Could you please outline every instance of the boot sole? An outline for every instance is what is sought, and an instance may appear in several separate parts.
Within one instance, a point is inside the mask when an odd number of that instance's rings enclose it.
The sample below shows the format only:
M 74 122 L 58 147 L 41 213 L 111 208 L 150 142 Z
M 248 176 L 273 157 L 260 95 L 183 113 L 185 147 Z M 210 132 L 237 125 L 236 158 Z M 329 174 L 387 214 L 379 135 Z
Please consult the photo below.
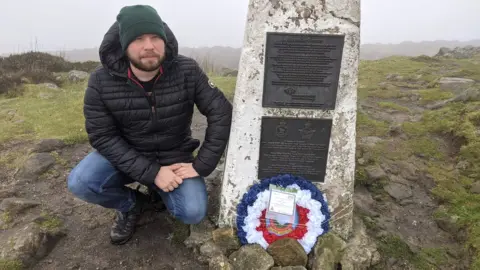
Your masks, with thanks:
M 134 233 L 133 233 L 130 235 L 125 239 L 115 241 L 115 240 L 110 239 L 111 244 L 116 245 L 123 245 L 130 241 L 133 236 Z

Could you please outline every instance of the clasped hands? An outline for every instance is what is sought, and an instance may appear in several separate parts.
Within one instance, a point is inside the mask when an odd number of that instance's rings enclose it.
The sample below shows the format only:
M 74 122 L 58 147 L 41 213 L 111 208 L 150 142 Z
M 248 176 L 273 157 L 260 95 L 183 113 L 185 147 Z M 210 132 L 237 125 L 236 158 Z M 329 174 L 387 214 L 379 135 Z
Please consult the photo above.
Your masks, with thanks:
M 168 166 L 162 166 L 157 174 L 154 182 L 156 186 L 165 192 L 169 192 L 177 188 L 182 184 L 184 179 L 199 176 L 199 175 L 193 167 L 191 163 L 178 163 Z

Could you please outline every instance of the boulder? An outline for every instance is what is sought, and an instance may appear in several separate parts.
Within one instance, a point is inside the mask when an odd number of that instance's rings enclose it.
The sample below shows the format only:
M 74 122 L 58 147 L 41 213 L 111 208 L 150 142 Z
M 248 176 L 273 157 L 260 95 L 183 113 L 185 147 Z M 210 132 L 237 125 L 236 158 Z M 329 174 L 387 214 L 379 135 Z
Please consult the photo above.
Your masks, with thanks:
M 272 270 L 308 270 L 303 266 L 288 266 L 284 267 L 274 267 L 270 269 Z
M 386 176 L 387 176 L 385 172 L 380 166 L 376 165 L 372 165 L 365 168 L 365 171 L 368 178 L 369 179 L 368 182 L 371 183 L 375 182 L 380 181 L 386 178 Z
M 62 141 L 57 139 L 44 139 L 35 145 L 32 151 L 38 153 L 44 153 L 54 151 L 63 148 L 65 145 L 66 144 Z
M 30 157 L 16 175 L 16 178 L 20 180 L 34 181 L 38 179 L 38 177 L 50 169 L 50 167 L 54 165 L 56 161 L 54 157 L 47 153 L 36 153 Z
M 421 174 L 420 174 L 419 170 L 415 164 L 417 162 L 414 160 L 401 160 L 395 162 L 395 165 L 397 165 L 398 171 L 401 177 L 408 180 L 412 181 L 416 181 L 420 179 Z
M 73 70 L 68 73 L 68 79 L 72 82 L 76 82 L 86 80 L 89 76 L 89 74 L 87 72 L 75 70 Z
M 440 89 L 445 90 L 451 91 L 457 93 L 459 93 L 467 89 L 472 86 L 475 82 L 474 80 L 470 79 L 463 78 L 449 77 L 443 77 L 439 80 L 438 84 L 439 82 Z
M 235 229 L 234 229 L 230 227 L 225 227 L 227 228 L 220 228 L 213 231 L 212 234 L 213 239 L 214 243 L 218 246 L 223 250 L 227 251 L 228 254 L 231 251 L 236 250 L 240 247 L 240 243 L 236 233 Z
M 26 199 L 20 198 L 8 198 L 3 200 L 0 204 L 0 210 L 7 213 L 12 216 L 17 216 L 15 215 L 21 214 L 25 211 L 29 209 L 37 206 L 41 204 L 38 202 Z
M 413 193 L 411 187 L 400 183 L 392 182 L 394 183 L 389 183 L 388 185 L 384 186 L 384 190 L 392 197 L 397 201 L 399 202 L 408 198 L 412 197 Z
M 212 232 L 214 228 L 214 226 L 208 219 L 204 219 L 200 224 L 195 224 L 190 226 L 190 234 L 189 236 L 184 242 L 185 245 L 190 248 L 194 248 L 200 246 L 208 241 L 213 239 Z
M 453 49 L 445 47 L 440 48 L 439 51 L 435 56 L 436 57 L 444 57 L 460 59 L 464 59 L 471 58 L 476 55 L 480 54 L 480 47 L 470 46 L 467 46 L 463 47 L 457 47 Z
M 452 234 L 453 235 L 458 235 L 462 228 L 462 227 L 459 221 L 460 217 L 456 215 L 450 215 L 445 207 L 446 206 L 440 206 L 437 210 L 436 214 L 434 215 L 435 221 L 438 227 L 444 231 L 445 231 Z
M 373 217 L 375 217 L 379 216 L 379 212 L 378 214 L 374 209 L 375 205 L 375 201 L 370 193 L 365 186 L 359 186 L 355 188 L 354 196 L 354 200 L 355 210 L 353 211 L 359 211 L 361 214 Z
M 221 255 L 222 256 L 217 256 L 213 258 L 209 261 L 209 270 L 231 270 L 235 269 L 233 267 L 225 256 Z
M 342 270 L 362 270 L 371 269 L 371 267 L 376 265 L 380 262 L 381 258 L 374 240 L 368 236 L 365 225 L 359 216 L 355 216 L 353 223 L 353 233 L 348 242 L 346 242 L 333 233 L 328 233 L 318 238 L 317 242 L 310 256 L 310 260 L 308 265 L 308 269 L 317 270 L 337 270 L 340 265 Z
M 53 248 L 56 244 L 65 234 L 60 231 L 52 232 L 54 231 L 43 231 L 40 227 L 33 223 L 30 223 L 21 228 L 17 229 L 14 233 L 8 236 L 6 235 L 0 239 L 0 257 L 7 260 L 18 261 L 22 263 L 25 266 L 33 265 L 37 261 L 45 257 Z
M 369 269 L 379 263 L 381 259 L 380 253 L 377 251 L 377 247 L 374 240 L 369 237 L 366 231 L 366 227 L 362 221 L 358 216 L 354 216 L 353 237 L 349 241 L 343 253 L 341 261 L 342 269 L 345 270 L 352 270 Z
M 260 245 L 256 244 L 252 244 L 248 245 L 244 245 L 238 250 L 232 253 L 229 257 L 229 259 L 234 269 L 257 270 L 267 270 L 271 269 L 274 265 L 274 260 Z
M 426 106 L 427 109 L 436 110 L 441 108 L 453 102 L 467 102 L 480 101 L 480 89 L 475 87 L 471 87 L 456 95 L 456 96 L 446 100 L 439 101 L 433 104 L 430 104 Z
M 307 268 L 314 270 L 335 270 L 337 265 L 341 261 L 342 253 L 346 246 L 346 243 L 341 238 L 331 232 L 326 234 L 319 237 L 316 244 L 314 248 L 310 254 L 309 267 Z
M 306 266 L 308 260 L 308 256 L 303 248 L 297 240 L 290 238 L 285 238 L 276 241 L 269 245 L 267 252 L 274 258 L 275 265 L 280 266 Z
M 59 88 L 56 84 L 52 83 L 43 83 L 38 85 L 51 89 L 59 89 Z
M 470 189 L 470 192 L 476 194 L 480 194 L 480 181 L 476 181 L 478 182 L 473 183 Z
M 203 244 L 199 249 L 200 254 L 199 261 L 206 263 L 208 263 L 212 258 L 224 255 L 223 253 L 224 253 L 214 242 L 210 240 Z

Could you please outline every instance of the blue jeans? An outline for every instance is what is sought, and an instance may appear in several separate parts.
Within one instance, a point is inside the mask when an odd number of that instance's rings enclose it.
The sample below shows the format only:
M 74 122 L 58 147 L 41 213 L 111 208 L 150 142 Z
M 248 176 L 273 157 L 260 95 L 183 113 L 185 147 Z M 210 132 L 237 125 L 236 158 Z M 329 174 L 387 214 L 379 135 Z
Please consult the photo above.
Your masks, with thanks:
M 90 153 L 73 168 L 68 177 L 68 190 L 80 199 L 84 201 L 120 211 L 125 212 L 132 208 L 136 200 L 134 190 L 124 185 L 135 182 L 124 174 L 113 167 L 109 161 L 96 151 Z M 205 183 L 203 177 L 194 177 L 196 178 L 185 179 L 181 185 L 172 192 L 163 192 L 154 185 L 149 187 L 158 192 L 170 213 L 176 218 L 187 224 L 196 224 L 202 221 L 207 213 L 207 193 Z

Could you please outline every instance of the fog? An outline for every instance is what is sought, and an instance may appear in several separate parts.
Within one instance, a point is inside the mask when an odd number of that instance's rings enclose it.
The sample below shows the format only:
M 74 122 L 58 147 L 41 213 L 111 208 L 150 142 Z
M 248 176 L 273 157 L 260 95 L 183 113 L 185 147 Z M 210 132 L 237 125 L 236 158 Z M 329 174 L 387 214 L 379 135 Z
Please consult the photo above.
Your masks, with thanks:
M 248 0 L 156 0 L 135 1 L 117 0 L 107 0 L 95 1 L 91 0 L 75 1 L 48 0 L 36 1 L 31 0 L 17 1 L 2 0 L 2 6 L 0 10 L 0 53 L 15 53 L 33 49 L 42 50 L 66 50 L 98 47 L 105 32 L 114 21 L 119 10 L 125 5 L 148 4 L 156 8 L 163 20 L 167 22 L 175 33 L 181 46 L 195 47 L 204 46 L 221 46 L 242 47 L 245 22 L 248 6 Z M 405 41 L 454 40 L 464 41 L 480 38 L 480 1 L 474 0 L 361 0 L 362 11 L 361 36 L 362 43 L 398 43 Z

